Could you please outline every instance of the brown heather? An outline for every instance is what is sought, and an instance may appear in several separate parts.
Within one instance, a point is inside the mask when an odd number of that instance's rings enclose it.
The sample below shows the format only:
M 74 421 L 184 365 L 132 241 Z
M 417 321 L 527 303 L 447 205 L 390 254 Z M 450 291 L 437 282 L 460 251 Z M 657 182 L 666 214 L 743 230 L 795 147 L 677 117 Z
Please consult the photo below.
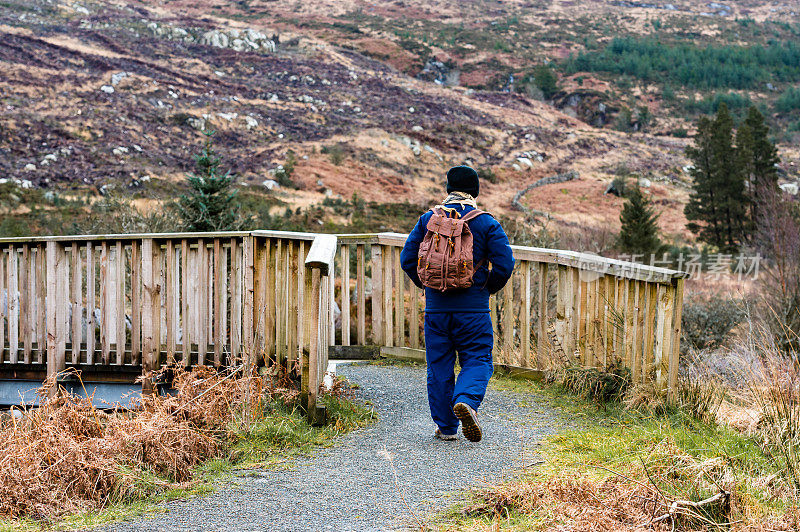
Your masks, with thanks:
M 240 372 L 223 374 L 206 367 L 199 367 L 190 371 L 176 370 L 174 381 L 176 396 L 145 396 L 130 410 L 101 411 L 92 406 L 92 399 L 63 393 L 53 394 L 57 385 L 51 377 L 38 392 L 42 406 L 23 410 L 21 417 L 7 416 L 0 428 L 0 448 L 4 449 L 0 463 L 0 517 L 45 519 L 75 512 L 102 508 L 112 502 L 128 499 L 162 489 L 191 486 L 193 467 L 206 459 L 219 455 L 236 433 L 236 424 L 259 415 L 264 404 L 263 398 L 297 393 L 284 385 L 289 381 L 277 383 L 256 375 L 244 375 Z

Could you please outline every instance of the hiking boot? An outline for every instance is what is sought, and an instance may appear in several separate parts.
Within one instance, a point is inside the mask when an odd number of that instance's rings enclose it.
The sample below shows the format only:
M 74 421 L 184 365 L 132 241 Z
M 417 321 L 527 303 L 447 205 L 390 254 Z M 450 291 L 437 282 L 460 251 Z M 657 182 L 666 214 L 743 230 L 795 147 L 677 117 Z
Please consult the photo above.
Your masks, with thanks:
M 453 441 L 458 440 L 458 438 L 457 434 L 447 435 L 442 433 L 440 429 L 437 428 L 435 432 L 435 438 L 445 441 Z
M 477 419 L 477 414 L 470 406 L 462 402 L 454 404 L 453 411 L 455 416 L 461 421 L 462 431 L 466 439 L 472 442 L 479 442 L 482 438 L 482 431 Z

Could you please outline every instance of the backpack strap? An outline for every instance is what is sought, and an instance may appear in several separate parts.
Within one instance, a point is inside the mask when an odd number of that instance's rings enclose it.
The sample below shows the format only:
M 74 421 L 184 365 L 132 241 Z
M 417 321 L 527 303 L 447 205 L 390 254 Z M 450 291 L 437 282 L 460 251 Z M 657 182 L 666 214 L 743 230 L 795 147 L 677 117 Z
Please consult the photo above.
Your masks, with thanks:
M 462 221 L 467 222 L 481 215 L 485 214 L 489 214 L 488 212 L 477 209 L 472 209 L 474 210 L 470 211 L 461 218 Z

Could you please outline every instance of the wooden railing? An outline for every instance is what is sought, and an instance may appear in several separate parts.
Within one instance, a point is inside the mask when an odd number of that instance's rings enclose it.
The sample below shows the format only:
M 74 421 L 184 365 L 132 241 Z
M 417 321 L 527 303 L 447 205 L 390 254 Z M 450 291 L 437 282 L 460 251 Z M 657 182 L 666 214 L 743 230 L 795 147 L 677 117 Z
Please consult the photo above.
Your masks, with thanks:
M 274 231 L 83 236 L 0 240 L 0 294 L 4 294 L 0 324 L 0 368 L 13 368 L 14 372 L 43 369 L 51 376 L 70 366 L 85 369 L 104 367 L 148 372 L 165 364 L 230 366 L 277 365 L 301 373 L 305 405 L 315 412 L 317 391 L 327 369 L 329 346 L 378 346 L 390 354 L 424 355 L 422 327 L 424 293 L 411 284 L 400 268 L 399 257 L 406 235 L 390 233 L 336 236 Z M 602 367 L 615 363 L 628 367 L 638 382 L 653 382 L 660 390 L 674 389 L 677 380 L 683 273 L 572 252 L 513 246 L 517 261 L 512 281 L 491 299 L 496 364 L 540 371 L 567 364 Z
M 148 372 L 165 364 L 231 366 L 276 364 L 302 373 L 306 405 L 314 408 L 317 389 L 327 369 L 328 328 L 313 323 L 327 324 L 330 292 L 328 272 L 332 270 L 332 258 L 326 259 L 325 250 L 336 248 L 336 238 L 330 235 L 260 231 L 252 232 L 154 234 L 6 239 L 0 241 L 0 294 L 4 295 L 0 323 L 0 367 L 13 368 L 13 375 L 35 373 L 36 368 L 46 370 L 47 375 L 58 374 L 69 366 L 89 371 L 100 367 L 137 372 Z M 150 391 L 153 382 L 144 380 L 143 390 Z
M 500 365 L 541 371 L 561 366 L 607 367 L 614 363 L 629 368 L 636 382 L 652 382 L 661 390 L 673 389 L 677 383 L 684 274 L 677 271 L 609 259 L 589 254 L 512 245 L 516 263 L 512 279 L 501 292 L 491 297 L 490 304 L 495 333 L 494 361 Z M 331 325 L 332 333 L 340 329 L 337 345 L 378 345 L 391 354 L 402 354 L 405 350 L 423 357 L 424 336 L 422 332 L 424 293 L 412 284 L 400 268 L 399 255 L 406 238 L 404 234 L 382 233 L 370 235 L 339 235 L 340 257 L 337 273 L 339 290 L 334 299 L 341 309 L 341 321 Z

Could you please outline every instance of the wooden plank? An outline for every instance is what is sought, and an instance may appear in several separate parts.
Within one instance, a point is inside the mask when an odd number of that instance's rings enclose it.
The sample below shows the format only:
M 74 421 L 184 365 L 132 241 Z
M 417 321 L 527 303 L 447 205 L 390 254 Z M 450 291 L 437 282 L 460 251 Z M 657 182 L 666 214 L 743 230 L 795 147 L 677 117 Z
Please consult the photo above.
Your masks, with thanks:
M 299 255 L 300 251 L 298 242 L 292 242 L 289 249 L 289 264 L 287 289 L 289 303 L 288 308 L 288 319 L 287 332 L 289 340 L 289 346 L 287 356 L 287 369 L 291 370 L 298 360 L 299 332 L 298 304 L 300 289 L 298 282 L 298 269 L 301 264 Z
M 351 312 L 350 299 L 350 246 L 342 243 L 341 248 L 341 305 L 342 326 L 341 345 L 346 346 L 350 346 L 350 316 Z
M 181 304 L 182 348 L 182 362 L 185 368 L 191 366 L 192 317 L 192 311 L 190 303 L 192 289 L 190 286 L 191 283 L 189 258 L 190 252 L 189 244 L 187 239 L 181 239 L 181 273 L 180 277 L 181 287 Z
M 124 357 L 126 345 L 125 279 L 125 254 L 122 241 L 117 241 L 115 247 L 115 278 L 116 282 L 115 289 L 114 301 L 116 308 L 115 314 L 116 320 L 116 335 L 115 333 L 116 345 L 115 351 L 116 357 L 116 364 L 121 366 L 124 362 Z
M 100 261 L 100 281 L 99 285 L 100 289 L 100 312 L 101 320 L 100 325 L 101 358 L 103 365 L 108 365 L 110 361 L 110 347 L 111 339 L 109 333 L 111 331 L 110 327 L 109 310 L 109 279 L 110 275 L 109 264 L 108 242 L 104 240 L 101 244 Z
M 253 328 L 253 343 L 255 352 L 253 356 L 260 357 L 265 350 L 265 344 L 267 340 L 265 331 L 270 331 L 269 340 L 271 347 L 274 343 L 274 333 L 271 325 L 267 325 L 268 315 L 271 310 L 267 305 L 268 286 L 268 280 L 274 272 L 274 265 L 269 262 L 269 255 L 273 242 L 269 239 L 254 238 L 253 243 Z
M 31 274 L 31 258 L 30 246 L 24 243 L 22 247 L 20 270 L 19 274 L 20 298 L 20 334 L 23 347 L 23 360 L 26 364 L 31 362 L 31 356 L 33 339 L 32 318 L 32 307 L 31 286 L 28 282 L 32 280 Z
M 503 360 L 509 361 L 513 352 L 514 344 L 514 303 L 513 294 L 514 274 L 512 271 L 512 276 L 503 288 L 502 339 L 503 351 L 502 349 Z
M 567 294 L 567 266 L 559 265 L 557 269 L 557 282 L 555 328 L 559 341 L 564 348 L 566 348 L 566 333 L 567 329 L 566 322 Z M 568 348 L 564 351 L 568 354 Z
M 143 375 L 147 375 L 155 369 L 155 358 L 156 342 L 154 326 L 158 312 L 155 302 L 155 295 L 156 285 L 153 265 L 154 251 L 154 243 L 152 239 L 143 239 L 141 249 L 142 301 L 142 367 Z M 142 393 L 153 393 L 152 381 L 145 377 L 142 381 Z
M 356 245 L 357 258 L 357 276 L 356 280 L 357 300 L 357 345 L 366 345 L 366 317 L 365 276 L 365 246 L 361 244 Z
M 174 242 L 170 240 L 165 242 L 165 266 L 164 270 L 165 284 L 165 307 L 166 349 L 167 365 L 174 364 L 176 360 L 177 344 L 176 338 L 179 328 L 178 301 L 180 273 L 176 271 L 177 265 Z M 133 248 L 137 247 L 135 243 Z M 135 288 L 132 293 L 136 292 Z
M 531 330 L 531 305 L 532 301 L 531 292 L 531 270 L 532 264 L 528 261 L 523 261 L 520 267 L 522 271 L 523 278 L 522 283 L 522 296 L 521 300 L 522 308 L 522 317 L 520 329 L 521 345 L 521 360 L 518 366 L 528 367 L 532 365 L 530 348 Z
M 242 290 L 243 278 L 243 272 L 242 249 L 237 238 L 231 238 L 230 246 L 231 252 L 230 284 L 231 304 L 230 333 L 230 345 L 232 364 L 238 364 L 240 361 L 240 356 L 242 352 L 242 314 L 243 294 Z
M 280 282 L 277 286 L 276 296 L 276 310 L 279 316 L 278 325 L 280 332 L 280 339 L 279 350 L 276 351 L 276 359 L 279 365 L 284 365 L 288 358 L 289 335 L 288 326 L 289 295 L 288 290 L 289 282 L 288 277 L 289 273 L 288 266 L 292 244 L 291 240 L 286 240 L 283 244 L 282 257 L 279 265 L 280 271 Z
M 95 316 L 96 302 L 96 272 L 95 247 L 92 242 L 87 242 L 86 247 L 86 284 L 87 316 L 87 355 L 86 360 L 89 365 L 94 364 L 96 332 L 96 320 Z
M 1 298 L 0 300 L 0 363 L 4 363 L 6 361 L 5 356 L 5 321 L 7 317 L 7 305 L 3 305 Z M 7 251 L 3 249 L 0 249 L 0 298 L 5 293 L 7 298 L 8 293 L 6 290 L 6 277 L 5 273 L 7 260 Z
M 216 333 L 220 340 L 222 347 L 222 357 L 219 364 L 229 366 L 228 336 L 229 326 L 228 328 L 229 312 L 228 302 L 229 292 L 229 255 L 230 247 L 225 245 L 225 241 L 222 241 L 221 266 L 219 277 L 219 281 L 221 284 L 221 298 L 219 302 L 221 317 L 219 330 Z
M 282 239 L 277 239 L 273 248 L 274 256 L 267 260 L 272 262 L 267 275 L 267 295 L 266 305 L 268 310 L 266 335 L 268 339 L 268 345 L 266 351 L 266 356 L 271 356 L 273 352 L 277 354 L 282 351 L 283 337 L 284 331 L 282 327 L 283 321 L 283 302 L 284 294 L 282 293 L 283 283 L 283 275 L 282 260 L 284 252 L 284 243 Z
M 631 366 L 633 382 L 643 382 L 643 356 L 644 334 L 644 325 L 646 309 L 646 284 L 641 281 L 633 281 L 635 284 L 635 296 L 633 335 L 632 359 Z
M 669 383 L 669 360 L 672 349 L 671 342 L 672 344 L 673 330 L 672 323 L 674 314 L 675 296 L 675 288 L 671 286 L 659 285 L 658 290 L 658 297 L 656 331 L 654 351 L 654 361 L 656 373 L 656 386 L 657 390 L 664 392 L 668 391 Z
M 596 300 L 597 304 L 596 325 L 596 339 L 595 350 L 599 365 L 605 369 L 607 366 L 607 342 L 608 340 L 606 326 L 608 322 L 608 316 L 607 312 L 608 306 L 607 281 L 607 276 L 601 276 L 597 282 L 598 295 Z
M 47 340 L 41 341 L 43 334 L 45 317 L 44 314 L 44 284 L 42 281 L 44 277 L 44 261 L 42 258 L 43 250 L 40 246 L 31 247 L 30 270 L 28 274 L 28 281 L 29 285 L 33 291 L 31 295 L 30 321 L 31 325 L 31 340 L 36 345 L 30 346 L 35 353 L 31 353 L 31 362 L 39 363 L 43 363 L 43 347 Z M 3 344 L 0 340 L 0 359 L 2 358 Z
M 63 268 L 59 262 L 63 262 L 61 244 L 54 241 L 47 243 L 47 255 L 46 274 L 47 296 L 46 302 L 47 308 L 46 314 L 47 328 L 47 374 L 50 378 L 66 368 L 65 352 L 61 348 L 59 334 L 60 330 L 59 319 L 63 316 L 63 312 L 58 309 L 64 305 L 59 305 L 60 291 L 60 285 L 63 281 L 59 282 L 58 275 Z
M 644 321 L 644 347 L 642 371 L 643 371 L 642 382 L 647 382 L 654 377 L 654 355 L 655 325 L 657 306 L 657 291 L 658 285 L 654 283 L 646 283 L 647 300 Z
M 222 243 L 218 237 L 213 240 L 213 333 L 214 355 L 214 366 L 219 367 L 222 361 L 222 354 L 224 346 L 224 339 L 222 336 L 223 318 L 224 318 L 222 310 L 223 304 L 223 279 L 226 277 L 222 267 L 223 255 Z
M 383 345 L 384 332 L 383 317 L 384 313 L 383 306 L 383 287 L 384 283 L 383 276 L 383 265 L 382 250 L 380 245 L 373 244 L 371 247 L 371 267 L 372 289 L 372 343 L 376 345 Z
M 197 331 L 198 359 L 197 365 L 205 365 L 208 345 L 208 327 L 209 317 L 207 311 L 209 294 L 208 293 L 208 265 L 207 242 L 203 239 L 198 239 L 198 248 L 196 258 L 197 283 L 199 288 L 197 306 L 198 310 Z
M 586 318 L 586 344 L 584 365 L 587 367 L 598 367 L 597 334 L 598 287 L 600 279 L 593 279 L 587 283 Z
M 412 349 L 420 349 L 420 342 L 419 305 L 419 295 L 420 291 L 418 287 L 413 284 L 408 278 L 407 280 L 411 296 L 411 307 L 409 328 L 410 336 L 410 343 Z
M 625 327 L 623 339 L 624 347 L 624 358 L 625 366 L 630 369 L 632 376 L 636 374 L 633 371 L 634 357 L 633 352 L 635 324 L 636 296 L 636 281 L 624 280 L 625 288 Z
M 547 263 L 538 263 L 538 317 L 539 323 L 537 339 L 537 364 L 536 369 L 542 370 L 547 369 L 547 361 L 549 358 L 549 341 L 547 337 L 548 316 L 547 307 L 547 291 L 548 279 L 547 281 L 548 268 Z
M 69 330 L 69 289 L 68 262 L 65 245 L 58 246 L 56 274 L 56 301 L 57 305 L 56 312 L 56 338 L 57 350 L 59 354 L 59 368 L 64 369 L 66 362 L 66 347 Z
M 287 239 L 284 249 L 283 272 L 283 280 L 281 289 L 283 297 L 280 303 L 282 310 L 282 317 L 281 322 L 283 341 L 282 350 L 282 355 L 278 362 L 282 365 L 286 365 L 290 355 L 289 354 L 293 346 L 293 340 L 290 326 L 291 322 L 290 312 L 291 308 L 291 297 L 292 293 L 291 286 L 292 281 L 291 276 L 291 264 L 294 260 L 293 250 L 294 246 L 293 241 Z
M 395 359 L 413 361 L 421 363 L 426 363 L 426 354 L 425 350 L 403 347 L 396 347 L 380 347 L 380 356 Z
M 6 272 L 7 274 L 7 292 L 6 296 L 9 345 L 9 362 L 15 365 L 18 361 L 19 341 L 19 295 L 18 272 L 18 251 L 16 247 L 10 245 Z
M 578 329 L 579 321 L 578 315 L 580 302 L 580 288 L 579 271 L 575 268 L 570 268 L 568 273 L 567 286 L 568 284 L 567 319 L 567 329 L 568 341 L 566 347 L 569 358 L 572 364 L 576 364 L 579 361 L 575 354 L 579 341 Z
M 613 346 L 613 359 L 625 367 L 624 333 L 625 329 L 626 313 L 626 301 L 625 286 L 622 278 L 614 278 L 615 295 L 614 299 Z
M 673 400 L 675 400 L 677 391 L 680 356 L 680 345 L 684 291 L 684 279 L 680 278 L 675 281 L 675 299 L 671 344 L 671 348 L 669 358 L 669 386 L 671 394 Z
M 151 363 L 155 369 L 159 368 L 161 364 L 162 334 L 162 294 L 164 285 L 163 266 L 163 254 L 161 250 L 161 242 L 153 240 L 152 249 L 152 271 L 153 289 L 152 300 L 153 312 L 152 316 L 153 322 L 152 326 L 153 344 L 152 359 Z
M 141 309 L 142 305 L 141 292 L 141 241 L 132 241 L 131 245 L 130 258 L 130 289 L 131 311 L 131 364 L 138 365 L 141 361 Z M 172 352 L 174 361 L 174 335 L 177 324 L 177 312 L 172 317 L 171 325 L 167 324 L 168 339 L 170 331 L 172 331 L 173 347 Z M 174 284 L 167 283 L 167 298 L 172 297 L 173 305 L 175 297 Z M 175 279 L 174 264 L 174 248 L 171 241 L 167 241 L 168 250 L 172 247 L 173 263 L 172 279 Z
M 46 280 L 45 257 L 45 247 L 42 245 L 37 245 L 35 253 L 35 259 L 34 270 L 36 298 L 36 340 L 37 344 L 36 355 L 36 363 L 46 363 L 46 346 L 47 342 L 46 327 Z M 0 359 L 2 359 L 3 341 L 0 337 Z M 0 269 L 0 280 L 4 275 Z M 0 255 L 0 262 L 3 260 Z
M 322 353 L 326 356 L 328 347 L 333 341 L 335 337 L 335 274 L 336 270 L 335 266 L 336 248 L 334 245 L 331 261 L 332 260 L 328 273 L 324 282 L 327 289 L 327 305 L 325 308 L 325 314 L 328 326 L 325 337 L 326 339 L 320 349 Z M 327 369 L 325 367 L 320 369 L 322 376 Z
M 298 269 L 297 288 L 298 292 L 297 307 L 297 312 L 299 319 L 297 332 L 298 338 L 298 347 L 297 358 L 301 371 L 303 363 L 303 353 L 306 346 L 308 323 L 306 313 L 306 276 L 307 268 L 305 267 L 306 247 L 306 242 L 300 240 L 298 251 Z
M 395 289 L 395 345 L 401 347 L 405 347 L 405 301 L 404 284 L 405 276 L 400 263 L 400 254 L 401 248 L 397 247 L 393 248 L 394 256 L 394 262 L 393 266 Z
M 70 287 L 71 325 L 71 360 L 72 364 L 78 364 L 80 361 L 82 298 L 82 294 L 80 249 L 76 241 L 71 245 L 70 260 L 71 258 L 70 271 L 71 280 Z
M 589 302 L 588 302 L 590 286 L 586 281 L 580 279 L 580 271 L 576 269 L 578 273 L 579 283 L 578 320 L 578 335 L 576 347 L 580 351 L 579 355 L 578 364 L 586 366 L 588 358 L 588 334 L 587 319 L 589 312 Z
M 497 356 L 499 349 L 499 324 L 497 294 L 492 294 L 489 299 L 490 313 L 490 319 L 492 324 L 493 336 L 494 340 L 493 345 L 493 356 Z
M 244 273 L 243 282 L 243 299 L 242 336 L 246 361 L 249 372 L 257 361 L 257 353 L 255 352 L 254 329 L 253 325 L 254 315 L 254 276 L 255 272 L 254 249 L 254 237 L 245 237 L 243 240 L 243 258 L 242 269 Z
M 384 330 L 383 337 L 385 345 L 390 347 L 394 345 L 394 338 L 393 329 L 394 329 L 392 312 L 393 308 L 392 302 L 393 298 L 393 270 L 392 265 L 393 259 L 393 255 L 390 247 L 384 247 L 382 254 L 383 288 L 383 296 L 382 307 L 384 311 L 383 321 L 384 325 Z
M 312 268 L 310 273 L 309 310 L 308 318 L 310 322 L 310 329 L 311 333 L 308 354 L 308 363 L 303 366 L 307 369 L 307 379 L 305 385 L 301 392 L 307 396 L 306 407 L 309 414 L 313 412 L 316 405 L 317 391 L 319 379 L 318 366 L 318 362 L 320 342 L 320 327 L 327 327 L 328 324 L 320 321 L 321 270 L 318 268 Z

